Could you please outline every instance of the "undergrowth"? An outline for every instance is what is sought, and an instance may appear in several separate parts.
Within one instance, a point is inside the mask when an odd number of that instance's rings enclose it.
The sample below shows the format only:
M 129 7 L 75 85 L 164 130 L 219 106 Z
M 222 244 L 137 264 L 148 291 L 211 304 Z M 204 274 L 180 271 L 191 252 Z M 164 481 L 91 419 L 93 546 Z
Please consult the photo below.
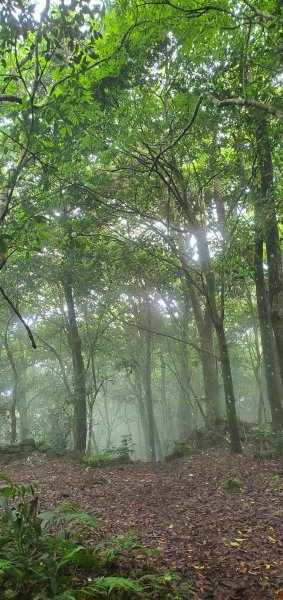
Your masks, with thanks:
M 84 600 L 107 597 L 114 600 L 155 599 L 181 599 L 176 590 L 177 577 L 170 573 L 159 575 L 152 566 L 152 551 L 140 544 L 134 532 L 108 539 L 102 539 L 92 547 L 85 544 L 81 538 L 87 534 L 86 529 L 98 529 L 99 525 L 98 521 L 88 514 L 79 512 L 74 504 L 63 505 L 54 511 L 39 513 L 38 508 L 38 498 L 35 494 L 36 483 L 32 482 L 26 485 L 17 485 L 4 475 L 0 475 L 3 484 L 0 490 L 0 597 L 4 600 Z
M 257 459 L 263 456 L 269 456 L 273 455 L 278 456 L 283 456 L 283 431 L 273 431 L 268 428 L 252 427 L 249 432 L 249 437 L 253 447 L 254 451 L 254 455 Z
M 87 454 L 82 458 L 86 464 L 91 467 L 99 467 L 108 464 L 127 463 L 131 461 L 132 456 L 134 453 L 134 446 L 131 434 L 122 436 L 120 444 L 118 445 L 111 444 L 108 448 L 104 449 L 98 454 Z

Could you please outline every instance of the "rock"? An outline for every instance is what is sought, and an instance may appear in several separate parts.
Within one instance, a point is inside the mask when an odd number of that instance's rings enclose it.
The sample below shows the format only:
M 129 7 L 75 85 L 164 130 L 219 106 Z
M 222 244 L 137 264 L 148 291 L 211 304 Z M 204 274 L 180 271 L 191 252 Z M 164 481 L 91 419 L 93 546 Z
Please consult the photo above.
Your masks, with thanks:
M 51 458 L 57 458 L 59 455 L 59 453 L 55 450 L 53 448 L 49 447 L 44 453 L 46 457 Z
M 50 445 L 44 440 L 40 442 L 37 445 L 36 449 L 41 453 L 45 453 L 51 449 Z
M 24 447 L 26 446 L 31 447 L 35 449 L 36 447 L 36 443 L 34 439 L 32 438 L 25 438 L 19 442 L 19 446 L 23 446 Z
M 201 431 L 197 432 L 198 436 L 197 444 L 198 448 L 203 449 L 208 449 L 215 446 L 222 446 L 225 441 L 225 439 L 222 434 L 212 430 L 207 430 L 203 432 Z

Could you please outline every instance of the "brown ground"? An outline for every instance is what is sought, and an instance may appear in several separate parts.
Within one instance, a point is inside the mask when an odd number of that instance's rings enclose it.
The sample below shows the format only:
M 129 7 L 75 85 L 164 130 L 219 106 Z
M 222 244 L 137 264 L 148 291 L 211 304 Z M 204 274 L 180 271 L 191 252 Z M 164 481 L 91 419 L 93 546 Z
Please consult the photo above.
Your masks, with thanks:
M 242 456 L 231 456 L 228 451 L 216 449 L 201 453 L 191 458 L 182 458 L 166 463 L 141 463 L 87 470 L 83 464 L 67 458 L 50 459 L 39 465 L 33 456 L 1 468 L 1 472 L 7 474 L 17 482 L 25 482 L 36 478 L 39 482 L 39 491 L 42 511 L 66 501 L 77 500 L 83 510 L 99 518 L 103 532 L 115 534 L 124 532 L 131 528 L 139 530 L 146 545 L 162 548 L 161 568 L 180 572 L 184 581 L 192 581 L 195 591 L 194 600 L 236 600 L 283 599 L 283 462 L 277 459 L 266 459 L 256 460 L 247 455 Z M 230 476 L 242 481 L 244 485 L 240 492 L 226 490 L 225 484 Z

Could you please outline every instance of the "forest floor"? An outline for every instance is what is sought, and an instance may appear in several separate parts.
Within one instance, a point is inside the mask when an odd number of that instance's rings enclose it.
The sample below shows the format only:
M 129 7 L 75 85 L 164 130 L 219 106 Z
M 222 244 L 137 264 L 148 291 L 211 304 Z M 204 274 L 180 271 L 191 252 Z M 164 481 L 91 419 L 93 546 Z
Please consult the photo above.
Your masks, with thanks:
M 49 459 L 37 465 L 35 455 L 1 468 L 1 472 L 6 474 L 19 483 L 35 479 L 39 481 L 39 488 L 41 510 L 50 509 L 67 501 L 77 501 L 82 510 L 96 516 L 100 521 L 102 532 L 108 534 L 120 534 L 132 529 L 139 530 L 144 545 L 160 548 L 161 554 L 157 564 L 158 569 L 179 572 L 183 581 L 191 582 L 194 590 L 193 600 L 234 600 L 283 599 L 283 461 L 275 458 L 254 459 L 247 451 L 243 456 L 233 456 L 225 449 L 213 449 L 193 456 L 155 464 L 138 462 L 125 465 L 86 469 L 82 463 L 68 458 Z M 243 482 L 243 487 L 238 491 L 229 491 L 226 487 L 228 478 L 235 478 Z

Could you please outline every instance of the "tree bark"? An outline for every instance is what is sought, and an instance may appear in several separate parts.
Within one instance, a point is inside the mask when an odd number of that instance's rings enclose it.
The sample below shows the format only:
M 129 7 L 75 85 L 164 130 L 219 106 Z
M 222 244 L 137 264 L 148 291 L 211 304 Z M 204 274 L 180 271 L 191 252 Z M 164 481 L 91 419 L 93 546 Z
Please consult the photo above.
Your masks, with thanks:
M 155 445 L 156 449 L 157 459 L 161 461 L 163 460 L 163 453 L 162 446 L 159 433 L 156 422 L 155 418 L 153 417 L 154 436 L 155 440 Z
M 152 390 L 152 350 L 153 336 L 151 330 L 151 309 L 148 297 L 146 298 L 147 320 L 148 331 L 145 332 L 145 354 L 144 377 L 144 382 L 145 400 L 147 413 L 149 434 L 150 454 L 150 458 L 152 462 L 156 461 L 156 447 L 155 442 L 154 419 L 153 401 Z
M 274 333 L 278 356 L 282 383 L 283 385 L 283 279 L 282 260 L 279 235 L 276 214 L 274 182 L 272 157 L 266 119 L 261 117 L 257 129 L 257 143 L 261 181 L 261 198 L 257 198 L 256 207 L 258 224 L 262 231 L 263 238 L 266 243 L 266 248 L 268 268 L 269 301 L 271 321 Z
M 138 364 L 135 369 L 134 374 L 135 381 L 134 388 L 138 404 L 139 415 L 142 426 L 147 457 L 150 461 L 150 453 L 149 448 L 150 448 L 148 424 L 146 412 L 144 402 L 142 387 L 141 378 L 141 372 L 140 367 Z
M 12 397 L 10 407 L 10 422 L 11 426 L 10 439 L 11 443 L 16 443 L 17 433 L 16 408 L 18 393 L 18 373 L 12 352 L 11 352 L 8 341 L 8 332 L 9 320 L 7 326 L 4 336 L 4 344 L 7 355 L 13 374 L 14 379 L 13 384 Z
M 19 412 L 20 417 L 19 421 L 20 429 L 20 441 L 30 436 L 30 428 L 29 424 L 27 403 L 26 394 L 26 365 L 21 364 L 18 370 L 18 376 L 17 399 L 17 408 Z
M 267 294 L 265 288 L 265 283 L 263 265 L 263 241 L 257 228 L 256 227 L 254 258 L 254 263 L 257 303 L 262 345 L 268 399 L 271 412 L 272 424 L 273 430 L 283 430 L 283 415 L 282 400 L 283 396 L 281 379 L 279 371 L 278 361 L 271 321 Z
M 69 341 L 72 354 L 73 371 L 74 377 L 74 446 L 75 450 L 84 452 L 86 448 L 87 428 L 87 406 L 84 363 L 82 353 L 81 341 L 78 328 L 74 301 L 72 285 L 72 276 L 70 272 L 66 272 L 62 283 L 64 291 L 67 307 L 68 325 Z
M 222 375 L 224 386 L 227 416 L 230 436 L 231 450 L 235 453 L 242 453 L 242 450 L 239 432 L 237 415 L 236 412 L 236 401 L 234 391 L 229 354 L 225 331 L 223 324 L 223 321 L 215 324 L 218 341 L 222 371 Z
M 230 436 L 230 443 L 232 452 L 237 453 L 242 453 L 236 410 L 236 402 L 233 383 L 229 353 L 224 325 L 224 306 L 221 306 L 221 310 L 219 311 L 216 304 L 215 289 L 215 280 L 210 261 L 209 249 L 205 233 L 200 226 L 195 234 L 196 238 L 200 264 L 203 275 L 203 286 L 205 295 L 211 312 L 211 316 L 213 321 L 217 336 L 220 358 L 224 388 L 226 409 Z
M 218 376 L 216 366 L 216 360 L 214 356 L 213 329 L 213 323 L 209 306 L 205 298 L 205 313 L 203 316 L 197 292 L 194 286 L 188 282 L 187 287 L 188 293 L 194 314 L 201 345 L 206 351 L 199 353 L 201 362 L 203 375 L 204 393 L 206 412 L 206 423 L 209 427 L 214 425 L 216 421 L 221 421 L 224 417 L 219 395 L 218 380 Z M 178 244 L 182 261 L 185 261 L 187 268 L 188 266 L 187 256 L 183 234 L 178 233 Z

